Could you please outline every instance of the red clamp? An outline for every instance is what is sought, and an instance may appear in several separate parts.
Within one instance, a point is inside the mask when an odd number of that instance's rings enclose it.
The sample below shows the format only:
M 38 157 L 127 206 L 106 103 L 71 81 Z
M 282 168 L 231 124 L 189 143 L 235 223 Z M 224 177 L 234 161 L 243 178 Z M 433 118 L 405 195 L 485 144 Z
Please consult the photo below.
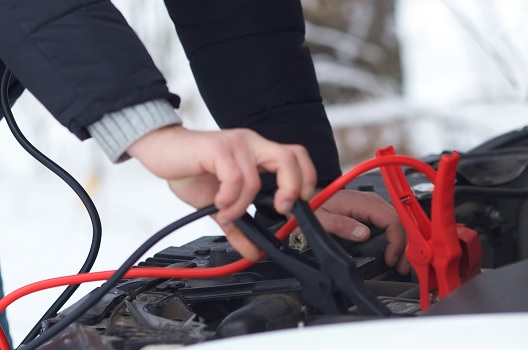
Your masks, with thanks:
M 476 232 L 461 225 L 456 225 L 454 211 L 454 188 L 456 176 L 456 169 L 459 158 L 458 153 L 454 153 L 450 156 L 442 156 L 439 163 L 432 199 L 431 220 L 426 215 L 411 189 L 399 165 L 381 166 L 381 173 L 393 203 L 407 234 L 408 240 L 406 251 L 406 256 L 417 274 L 420 286 L 420 305 L 422 309 L 428 308 L 432 300 L 441 299 L 460 286 L 462 282 L 480 273 L 480 262 L 482 258 L 482 250 Z M 393 146 L 376 151 L 376 158 L 395 154 Z

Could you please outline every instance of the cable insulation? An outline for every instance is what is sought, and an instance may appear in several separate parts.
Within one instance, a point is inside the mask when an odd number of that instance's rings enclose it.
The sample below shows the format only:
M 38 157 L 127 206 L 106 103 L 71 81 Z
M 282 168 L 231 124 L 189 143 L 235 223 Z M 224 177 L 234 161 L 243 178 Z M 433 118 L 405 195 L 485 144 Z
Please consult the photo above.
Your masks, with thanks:
M 22 287 L 7 295 L 0 302 L 0 312 L 4 310 L 13 302 L 24 296 L 40 290 L 71 284 L 79 284 L 85 282 L 108 280 L 105 284 L 109 291 L 111 287 L 110 278 L 116 282 L 123 278 L 157 277 L 162 278 L 215 278 L 238 272 L 255 264 L 245 258 L 238 261 L 224 266 L 209 268 L 134 268 L 119 275 L 114 271 L 87 273 L 50 279 L 38 282 Z M 334 194 L 343 188 L 356 177 L 379 166 L 392 165 L 401 165 L 411 167 L 423 173 L 434 183 L 437 174 L 432 167 L 414 158 L 396 155 L 364 161 L 333 182 L 316 196 L 310 203 L 311 207 L 315 210 Z M 164 236 L 184 225 L 197 219 L 198 215 L 189 220 L 190 215 L 168 226 L 157 233 L 148 241 L 153 245 L 159 241 L 160 236 Z M 283 240 L 297 227 L 296 219 L 292 218 L 276 232 L 276 237 Z M 57 328 L 58 322 L 54 327 L 36 339 L 29 343 L 27 349 L 33 349 L 39 346 L 49 338 L 45 334 L 57 333 L 61 331 Z M 136 257 L 141 247 L 126 262 L 134 260 L 132 264 L 141 257 Z M 10 349 L 8 344 L 3 344 L 0 336 L 0 349 L 6 350 Z M 71 323 L 69 317 L 65 317 L 61 322 L 65 320 Z M 128 264 L 124 263 L 122 267 Z M 163 231 L 163 235 L 159 234 Z
M 79 317 L 123 278 L 155 277 L 174 278 L 210 278 L 223 276 L 237 272 L 249 267 L 254 263 L 244 259 L 228 265 L 214 268 L 183 269 L 167 268 L 151 268 L 131 269 L 134 263 L 149 249 L 162 238 L 179 228 L 201 217 L 217 210 L 212 206 L 198 211 L 162 229 L 136 250 L 117 271 L 108 271 L 93 273 L 85 273 L 92 267 L 99 248 L 101 227 L 99 218 L 96 209 L 88 195 L 80 185 L 65 171 L 35 148 L 24 136 L 18 127 L 11 112 L 8 99 L 8 85 L 11 74 L 7 67 L 2 76 L 0 90 L 1 106 L 10 129 L 17 140 L 24 149 L 38 161 L 65 181 L 79 196 L 87 208 L 93 225 L 94 236 L 89 255 L 79 274 L 46 280 L 34 283 L 16 290 L 0 300 L 0 312 L 4 311 L 11 303 L 26 295 L 38 291 L 65 285 L 69 286 L 46 313 L 41 320 L 51 317 L 60 309 L 73 293 L 80 283 L 94 281 L 108 280 L 107 282 L 70 314 L 60 321 L 52 328 L 35 340 L 31 341 L 25 348 L 33 349 L 39 346 L 56 335 Z M 316 209 L 335 193 L 344 187 L 356 177 L 365 172 L 380 166 L 397 164 L 410 166 L 422 172 L 433 182 L 436 175 L 433 169 L 424 163 L 412 158 L 401 156 L 391 156 L 382 158 L 370 160 L 360 164 L 344 175 L 337 179 L 315 197 L 311 204 L 312 209 Z M 296 219 L 290 219 L 275 235 L 283 241 L 293 230 L 297 226 Z M 9 344 L 3 330 L 0 334 L 0 349 L 9 349 Z M 23 342 L 34 336 L 36 325 Z
M 18 142 L 31 156 L 64 181 L 77 195 L 85 207 L 89 215 L 92 226 L 92 242 L 86 259 L 79 271 L 79 273 L 89 272 L 96 260 L 100 247 L 102 236 L 102 230 L 101 221 L 95 205 L 88 194 L 84 189 L 70 174 L 39 151 L 26 139 L 17 124 L 11 111 L 8 94 L 9 82 L 11 77 L 11 73 L 7 67 L 3 72 L 0 84 L 0 97 L 1 107 L 7 123 L 13 135 Z M 70 284 L 49 308 L 35 325 L 22 342 L 23 344 L 37 336 L 39 331 L 41 322 L 44 320 L 54 316 L 64 305 L 79 287 L 75 284 Z

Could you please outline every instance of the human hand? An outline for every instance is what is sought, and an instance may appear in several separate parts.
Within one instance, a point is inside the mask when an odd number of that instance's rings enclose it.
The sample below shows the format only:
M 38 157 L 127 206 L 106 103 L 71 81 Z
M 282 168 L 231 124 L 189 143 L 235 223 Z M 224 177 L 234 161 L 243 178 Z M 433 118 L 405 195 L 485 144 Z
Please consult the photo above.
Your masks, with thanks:
M 410 266 L 405 256 L 404 252 L 405 242 L 406 242 L 404 229 L 394 208 L 380 196 L 373 192 L 365 192 L 350 190 L 340 190 L 320 207 L 315 213 L 325 230 L 347 240 L 359 242 L 367 240 L 370 236 L 370 231 L 367 225 L 371 225 L 383 230 L 386 232 L 386 236 L 387 244 L 385 252 L 385 260 L 388 266 L 395 267 L 399 273 L 404 275 L 410 272 Z
M 170 188 L 180 199 L 196 208 L 214 203 L 219 210 L 214 219 L 218 222 L 232 246 L 245 257 L 254 261 L 260 257 L 260 250 L 251 243 L 232 222 L 242 216 L 257 194 L 261 185 L 259 172 L 267 172 L 276 173 L 278 188 L 274 197 L 274 208 L 281 214 L 289 213 L 296 199 L 301 198 L 307 201 L 313 194 L 316 182 L 316 172 L 306 150 L 299 145 L 283 145 L 265 139 L 254 132 L 246 129 L 234 129 L 211 132 L 190 131 L 180 126 L 171 126 L 156 130 L 144 136 L 127 149 L 128 154 L 137 159 L 153 174 L 168 181 Z

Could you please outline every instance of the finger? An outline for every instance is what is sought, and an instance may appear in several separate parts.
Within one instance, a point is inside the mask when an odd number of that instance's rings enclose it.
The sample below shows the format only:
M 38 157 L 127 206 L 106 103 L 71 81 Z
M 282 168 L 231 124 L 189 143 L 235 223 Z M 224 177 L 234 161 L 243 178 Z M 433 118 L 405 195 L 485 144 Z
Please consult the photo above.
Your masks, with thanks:
M 307 150 L 303 147 L 298 145 L 289 145 L 288 147 L 292 149 L 297 159 L 300 169 L 302 175 L 301 194 L 301 198 L 306 201 L 311 200 L 314 195 L 315 191 L 315 187 L 317 183 L 317 173 L 314 165 L 308 154 Z
M 385 231 L 386 233 L 387 245 L 385 253 L 386 264 L 392 267 L 396 265 L 403 253 L 405 244 L 405 231 L 394 208 L 378 195 L 371 193 L 346 190 L 341 190 L 321 207 L 332 213 L 337 213 L 348 217 L 352 217 L 357 220 L 367 225 L 372 225 Z
M 238 252 L 245 258 L 253 262 L 258 261 L 261 255 L 260 249 L 249 240 L 235 224 L 228 224 L 226 225 L 220 225 L 225 234 L 227 239 L 233 248 Z
M 274 198 L 274 204 L 276 211 L 282 214 L 286 214 L 290 212 L 294 203 L 300 196 L 303 182 L 302 177 L 301 167 L 298 162 L 297 155 L 286 147 L 273 146 L 273 148 L 269 148 L 264 158 L 259 159 L 259 164 L 262 170 L 275 173 L 276 174 L 277 188 Z
M 277 190 L 275 194 L 275 202 L 276 210 L 282 214 L 286 214 L 291 211 L 294 202 L 300 197 L 305 200 L 310 200 L 315 191 L 315 187 L 317 180 L 317 176 L 315 168 L 304 147 L 296 145 L 289 145 L 285 147 L 292 153 L 284 153 L 278 164 L 278 168 L 275 169 L 277 182 Z
M 282 155 L 280 160 L 276 165 L 276 169 L 270 169 L 276 173 L 277 189 L 275 193 L 274 200 L 275 209 L 282 214 L 287 214 L 292 210 L 294 203 L 300 196 L 302 184 L 302 174 L 296 157 L 291 151 Z
M 404 229 L 402 225 L 398 222 L 391 225 L 387 226 L 386 231 L 386 236 L 387 244 L 385 252 L 385 259 L 388 266 L 393 267 L 397 265 L 404 255 L 404 249 L 406 242 L 406 238 Z M 403 269 L 405 264 L 403 261 L 401 268 Z
M 234 154 L 235 158 L 235 163 L 241 176 L 240 186 L 237 197 L 234 200 L 229 206 L 222 208 L 221 217 L 226 221 L 232 221 L 238 218 L 244 214 L 249 206 L 253 201 L 261 187 L 261 183 L 258 171 L 257 172 L 256 162 L 246 149 L 240 149 Z
M 214 199 L 215 206 L 219 209 L 218 217 L 220 223 L 225 224 L 231 222 L 245 213 L 245 208 L 241 209 L 239 205 L 234 205 L 237 201 L 244 186 L 244 175 L 235 160 L 235 157 L 230 153 L 220 157 L 219 157 L 215 163 L 215 167 L 214 171 L 220 184 Z
M 406 275 L 410 273 L 411 267 L 409 262 L 407 259 L 405 254 L 403 254 L 398 261 L 398 262 L 396 265 L 396 270 L 402 275 Z
M 213 203 L 215 194 L 218 192 L 219 184 L 215 176 L 211 174 L 203 174 L 197 176 L 176 180 L 169 180 L 168 183 L 169 187 L 172 191 L 179 199 L 196 208 L 201 208 Z
M 371 192 L 357 191 L 358 192 L 369 197 L 369 200 L 374 201 L 384 206 L 393 208 L 393 206 L 382 197 L 378 194 L 374 192 Z M 351 191 L 351 192 L 355 192 L 356 191 Z
M 263 139 L 255 145 L 257 165 L 260 171 L 265 171 L 276 174 L 277 185 L 277 189 L 274 200 L 275 209 L 282 214 L 286 214 L 291 211 L 294 201 L 301 196 L 305 199 L 309 199 L 313 193 L 316 181 L 316 172 L 307 152 L 302 146 L 296 145 L 283 145 Z
M 346 216 L 330 213 L 323 209 L 315 211 L 315 214 L 325 231 L 329 232 L 344 239 L 357 242 L 361 242 L 367 240 L 370 236 L 370 229 L 365 225 L 352 218 Z

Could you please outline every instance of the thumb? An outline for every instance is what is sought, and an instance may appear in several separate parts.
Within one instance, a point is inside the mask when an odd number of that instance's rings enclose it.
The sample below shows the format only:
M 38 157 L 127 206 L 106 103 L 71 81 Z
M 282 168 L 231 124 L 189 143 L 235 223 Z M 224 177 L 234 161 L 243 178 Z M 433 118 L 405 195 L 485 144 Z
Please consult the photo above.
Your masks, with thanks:
M 329 232 L 346 240 L 358 242 L 362 242 L 366 240 L 370 237 L 370 229 L 365 225 L 347 216 L 338 214 L 333 214 L 323 209 L 315 212 L 315 214 L 325 231 Z

